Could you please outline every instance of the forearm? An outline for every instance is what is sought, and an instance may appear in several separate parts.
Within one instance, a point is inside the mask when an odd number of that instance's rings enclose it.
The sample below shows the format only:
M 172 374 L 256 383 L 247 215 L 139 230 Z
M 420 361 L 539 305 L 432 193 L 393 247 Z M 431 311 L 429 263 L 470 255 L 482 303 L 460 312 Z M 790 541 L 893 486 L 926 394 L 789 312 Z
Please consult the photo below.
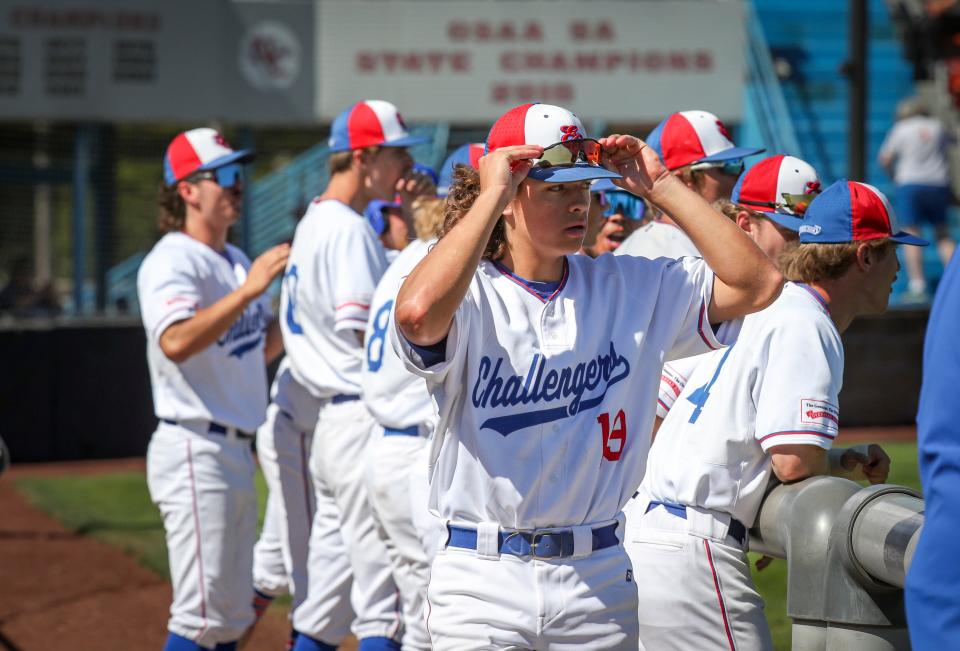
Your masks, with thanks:
M 167 328 L 160 336 L 160 346 L 165 355 L 176 363 L 181 363 L 210 346 L 230 328 L 253 298 L 242 287 L 235 290 L 209 307 L 197 311 L 193 317 L 176 323 Z
M 658 180 L 651 194 L 651 200 L 662 210 L 668 214 L 691 239 L 719 280 L 732 289 L 747 293 L 754 293 L 767 287 L 772 275 L 778 275 L 775 266 L 760 249 L 735 223 L 718 212 L 703 198 L 685 186 L 676 176 L 671 175 Z
M 264 350 L 264 355 L 265 363 L 269 365 L 280 355 L 283 353 L 284 349 L 281 330 L 278 322 L 275 318 L 268 326 L 266 332 Z
M 396 319 L 401 332 L 410 341 L 418 345 L 432 345 L 447 335 L 455 314 L 463 300 L 495 225 L 505 206 L 499 193 L 481 192 L 467 214 L 442 238 L 404 281 L 397 298 Z

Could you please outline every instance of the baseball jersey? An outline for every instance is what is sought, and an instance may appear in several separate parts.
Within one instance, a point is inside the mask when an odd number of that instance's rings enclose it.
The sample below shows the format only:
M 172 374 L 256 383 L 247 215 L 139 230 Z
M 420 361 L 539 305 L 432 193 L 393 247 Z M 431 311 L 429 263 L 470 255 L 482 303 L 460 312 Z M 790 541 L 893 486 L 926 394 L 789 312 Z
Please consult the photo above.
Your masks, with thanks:
M 399 255 L 389 267 L 378 285 L 373 297 L 371 313 L 367 327 L 365 340 L 366 356 L 362 378 L 362 397 L 372 415 L 383 426 L 400 429 L 435 421 L 435 409 L 423 378 L 411 373 L 406 367 L 389 340 L 397 335 L 392 325 L 393 309 L 398 291 L 404 279 L 423 258 L 429 250 L 431 243 L 416 239 L 402 250 Z
M 315 199 L 297 226 L 281 293 L 280 319 L 284 343 L 294 377 L 317 397 L 326 398 L 341 394 L 356 395 L 360 393 L 361 374 L 364 351 L 356 333 L 365 331 L 374 290 L 387 265 L 382 245 L 366 219 L 340 201 Z
M 767 452 L 776 445 L 803 444 L 829 449 L 838 432 L 838 395 L 842 384 L 843 358 L 842 340 L 821 297 L 808 287 L 787 282 L 780 297 L 767 309 L 745 317 L 737 343 L 721 351 L 713 352 L 696 367 L 659 430 L 651 450 L 641 489 L 653 499 L 728 513 L 746 525 L 752 526 L 773 468 Z
M 665 363 L 661 373 L 656 413 L 659 418 L 666 418 L 667 414 L 686 385 L 688 379 L 697 366 L 711 355 L 708 353 L 698 355 Z
M 481 262 L 448 333 L 445 360 L 425 369 L 423 360 L 400 333 L 394 340 L 409 369 L 425 378 L 440 413 L 431 453 L 431 509 L 442 518 L 465 523 L 494 522 L 511 529 L 590 524 L 613 519 L 639 485 L 645 467 L 660 372 L 664 359 L 687 356 L 722 346 L 706 319 L 715 276 L 700 259 L 650 260 L 626 256 L 567 256 L 565 274 L 557 291 L 545 301 L 518 278 L 503 273 L 490 261 Z
M 251 263 L 243 252 L 228 243 L 222 254 L 184 233 L 174 232 L 164 236 L 147 255 L 138 272 L 138 295 L 147 341 L 147 352 L 155 411 L 157 418 L 180 421 L 199 420 L 210 421 L 252 432 L 263 422 L 267 403 L 267 377 L 263 353 L 266 328 L 273 317 L 267 295 L 250 302 L 236 322 L 213 344 L 178 365 L 161 351 L 159 340 L 164 331 L 172 324 L 192 317 L 199 310 L 210 306 L 238 288 L 244 283 Z
M 936 118 L 924 116 L 914 116 L 896 122 L 881 146 L 880 154 L 894 156 L 894 180 L 898 185 L 913 184 L 936 186 L 949 186 L 949 173 L 946 155 L 947 136 L 940 122 Z
M 701 257 L 700 253 L 686 233 L 676 226 L 662 222 L 652 221 L 634 232 L 614 251 L 614 255 L 624 255 L 639 256 L 651 259 L 666 257 L 675 259 L 686 256 Z

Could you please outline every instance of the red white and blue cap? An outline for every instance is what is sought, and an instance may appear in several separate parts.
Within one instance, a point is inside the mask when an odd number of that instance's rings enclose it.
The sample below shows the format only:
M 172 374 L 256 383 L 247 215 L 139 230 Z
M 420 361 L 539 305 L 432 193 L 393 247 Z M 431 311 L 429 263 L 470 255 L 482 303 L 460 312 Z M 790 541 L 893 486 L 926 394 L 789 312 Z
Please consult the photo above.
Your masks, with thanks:
M 761 160 L 740 176 L 733 190 L 731 200 L 754 211 L 762 214 L 774 222 L 796 233 L 803 222 L 802 212 L 798 214 L 784 202 L 784 195 L 809 195 L 807 207 L 820 191 L 821 183 L 816 170 L 808 163 L 798 158 L 780 154 Z
M 886 239 L 902 244 L 925 246 L 930 242 L 899 230 L 894 212 L 886 196 L 876 188 L 865 183 L 841 179 L 830 186 L 814 199 L 807 210 L 799 230 L 801 244 L 812 243 L 847 243 Z
M 699 110 L 679 112 L 672 114 L 662 121 L 647 137 L 646 143 L 656 151 L 668 169 L 673 170 L 700 163 L 722 163 L 762 153 L 765 149 L 752 147 L 738 147 L 732 142 L 728 130 L 720 119 L 710 112 Z
M 364 100 L 356 103 L 344 111 L 333 121 L 328 144 L 332 152 L 338 152 L 373 146 L 392 147 L 406 147 L 430 142 L 428 138 L 411 136 L 408 132 L 406 126 L 395 105 L 383 100 Z
M 484 143 L 468 143 L 458 148 L 448 156 L 441 167 L 437 191 L 439 197 L 445 197 L 449 193 L 449 189 L 453 181 L 454 173 L 457 165 L 464 165 L 475 169 L 479 169 L 479 158 L 484 155 L 485 147 Z
M 236 162 L 241 163 L 251 161 L 255 155 L 252 150 L 234 150 L 217 131 L 211 128 L 197 128 L 178 134 L 169 144 L 164 157 L 164 180 L 167 185 L 172 185 L 200 171 L 212 170 Z
M 517 106 L 503 114 L 491 128 L 486 144 L 486 152 L 492 152 L 502 147 L 525 145 L 538 145 L 545 148 L 563 141 L 588 139 L 588 137 L 581 121 L 575 114 L 564 108 L 547 104 L 535 103 Z M 602 178 L 623 178 L 618 174 L 602 167 L 584 162 L 566 166 L 534 167 L 528 174 L 528 178 L 555 183 L 574 182 Z

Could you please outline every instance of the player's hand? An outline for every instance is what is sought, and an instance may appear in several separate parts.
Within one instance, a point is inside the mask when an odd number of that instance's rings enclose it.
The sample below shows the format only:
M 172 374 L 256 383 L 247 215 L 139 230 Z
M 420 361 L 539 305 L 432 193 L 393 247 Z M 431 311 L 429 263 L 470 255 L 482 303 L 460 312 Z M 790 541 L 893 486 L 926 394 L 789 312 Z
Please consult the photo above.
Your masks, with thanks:
M 756 566 L 757 571 L 762 571 L 768 567 L 776 559 L 773 557 L 764 555 L 756 561 L 755 568 Z
M 415 200 L 422 196 L 436 196 L 436 186 L 431 178 L 426 174 L 414 171 L 411 171 L 397 182 L 395 190 L 400 200 L 401 208 L 405 216 L 412 217 L 412 205 Z
M 603 148 L 603 166 L 622 175 L 623 179 L 611 179 L 615 184 L 635 194 L 647 198 L 657 181 L 663 178 L 669 178 L 670 174 L 654 150 L 641 140 L 631 135 L 614 134 L 599 140 Z
M 864 446 L 856 446 L 845 450 L 840 459 L 840 463 L 845 470 L 852 471 L 858 464 L 866 479 L 872 484 L 877 484 L 885 482 L 889 474 L 891 462 L 890 458 L 878 444 L 869 444 L 864 451 Z
M 501 201 L 504 205 L 512 201 L 521 182 L 525 179 L 533 164 L 533 160 L 539 158 L 543 152 L 543 148 L 535 145 L 522 145 L 518 146 L 503 147 L 483 156 L 479 160 L 479 169 L 481 192 L 498 192 Z
M 261 295 L 267 288 L 272 280 L 285 269 L 290 253 L 290 244 L 282 243 L 268 250 L 255 259 L 252 263 L 243 286 L 245 292 L 251 301 Z

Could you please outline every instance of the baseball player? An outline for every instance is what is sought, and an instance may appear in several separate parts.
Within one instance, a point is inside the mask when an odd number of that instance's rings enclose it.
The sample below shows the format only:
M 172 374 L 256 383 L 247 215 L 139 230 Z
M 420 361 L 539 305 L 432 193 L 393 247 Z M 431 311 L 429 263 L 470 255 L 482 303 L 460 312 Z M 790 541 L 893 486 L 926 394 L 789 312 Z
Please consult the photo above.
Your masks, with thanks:
M 733 143 L 725 126 L 714 114 L 701 110 L 675 112 L 661 122 L 648 136 L 647 143 L 657 152 L 667 169 L 676 175 L 689 187 L 710 203 L 722 198 L 729 198 L 736 181 L 744 169 L 743 158 L 761 153 L 763 148 L 739 147 Z M 614 253 L 621 255 L 631 255 L 655 258 L 663 256 L 675 259 L 684 256 L 701 256 L 688 234 L 678 228 L 670 216 L 655 210 L 653 220 L 633 233 Z
M 603 191 L 601 200 L 603 207 L 592 246 L 584 247 L 585 251 L 593 257 L 607 253 L 615 252 L 622 244 L 640 225 L 645 213 L 645 204 L 642 199 L 628 192 L 617 189 Z M 596 182 L 590 193 L 595 196 Z M 591 203 L 591 210 L 593 206 L 593 197 Z
M 782 256 L 785 275 L 791 279 L 774 305 L 745 319 L 736 344 L 711 354 L 695 370 L 661 426 L 651 450 L 645 476 L 637 497 L 628 505 L 627 549 L 638 577 L 640 638 L 645 649 L 772 649 L 761 598 L 752 583 L 745 553 L 746 532 L 753 524 L 771 475 L 786 483 L 825 473 L 851 477 L 856 469 L 872 483 L 884 482 L 891 462 L 880 447 L 832 449 L 839 427 L 838 397 L 843 375 L 843 350 L 840 335 L 858 315 L 884 312 L 899 268 L 895 249 L 897 244 L 924 245 L 925 241 L 898 230 L 892 209 L 881 192 L 865 184 L 841 180 L 814 198 L 798 226 L 800 244 Z M 769 192 L 749 197 L 745 183 L 739 203 L 767 212 Z
M 434 648 L 620 648 L 637 645 L 636 588 L 621 541 L 620 511 L 639 483 L 645 462 L 659 370 L 663 357 L 688 355 L 722 346 L 709 323 L 720 323 L 768 305 L 778 294 L 783 278 L 742 232 L 665 170 L 653 150 L 632 136 L 612 135 L 599 141 L 588 139 L 580 119 L 562 107 L 530 103 L 507 111 L 492 127 L 478 175 L 464 169 L 449 193 L 444 236 L 404 281 L 394 310 L 398 334 L 393 340 L 409 369 L 425 377 L 440 416 L 432 446 L 431 508 L 448 523 L 448 539 L 433 561 L 429 589 L 429 628 Z M 605 177 L 661 206 L 690 234 L 711 266 L 698 259 L 652 261 L 635 257 L 575 255 L 583 237 L 592 179 Z
M 164 185 L 161 194 L 163 236 L 147 256 L 138 272 L 138 293 L 147 340 L 147 354 L 158 426 L 152 437 L 147 454 L 148 488 L 163 517 L 174 594 L 166 650 L 231 649 L 253 619 L 251 577 L 253 543 L 256 537 L 257 504 L 253 481 L 252 434 L 263 420 L 266 409 L 266 362 L 280 353 L 282 345 L 264 289 L 282 271 L 290 251 L 286 244 L 272 248 L 251 263 L 242 251 L 226 242 L 228 228 L 239 218 L 242 195 L 242 164 L 252 158 L 252 151 L 234 151 L 215 130 L 202 127 L 179 134 L 168 146 L 164 160 Z
M 787 244 L 796 242 L 800 219 L 814 197 L 820 192 L 821 184 L 816 170 L 804 160 L 782 154 L 765 158 L 741 176 L 732 192 L 732 201 L 720 199 L 717 203 L 723 212 L 747 233 L 772 261 L 777 261 Z M 657 415 L 654 426 L 654 435 L 686 383 L 690 374 L 707 355 L 670 361 L 664 364 L 657 404 Z
M 366 356 L 362 380 L 363 400 L 381 428 L 375 433 L 367 452 L 367 482 L 375 519 L 388 551 L 394 580 L 400 591 L 405 627 L 403 649 L 430 649 L 430 641 L 425 624 L 425 596 L 429 573 L 429 556 L 420 542 L 424 532 L 416 527 L 414 511 L 427 511 L 426 491 L 413 488 L 412 470 L 425 461 L 422 453 L 435 425 L 435 410 L 423 379 L 409 372 L 388 341 L 392 310 L 401 281 L 427 253 L 442 224 L 443 201 L 439 199 L 422 199 L 415 217 L 421 223 L 417 230 L 424 236 L 405 247 L 386 271 L 374 294 L 365 338 Z M 415 506 L 414 494 L 419 498 Z
M 383 248 L 362 212 L 372 199 L 390 200 L 398 193 L 403 204 L 411 201 L 410 193 L 423 181 L 410 175 L 413 162 L 406 148 L 423 140 L 409 136 L 395 106 L 380 99 L 358 102 L 339 115 L 330 128 L 330 182 L 323 195 L 314 200 L 297 227 L 281 297 L 283 335 L 293 377 L 322 402 L 314 432 L 309 465 L 318 504 L 309 547 L 307 596 L 293 615 L 297 651 L 333 650 L 340 641 L 340 632 L 326 612 L 345 598 L 339 586 L 334 591 L 327 573 L 328 551 L 322 540 L 330 535 L 320 502 L 332 502 L 353 577 L 350 599 L 356 618 L 352 627 L 362 649 L 398 649 L 402 626 L 399 601 L 387 554 L 375 528 L 364 479 L 365 451 L 376 424 L 360 398 L 364 339 L 373 291 L 387 266 Z

